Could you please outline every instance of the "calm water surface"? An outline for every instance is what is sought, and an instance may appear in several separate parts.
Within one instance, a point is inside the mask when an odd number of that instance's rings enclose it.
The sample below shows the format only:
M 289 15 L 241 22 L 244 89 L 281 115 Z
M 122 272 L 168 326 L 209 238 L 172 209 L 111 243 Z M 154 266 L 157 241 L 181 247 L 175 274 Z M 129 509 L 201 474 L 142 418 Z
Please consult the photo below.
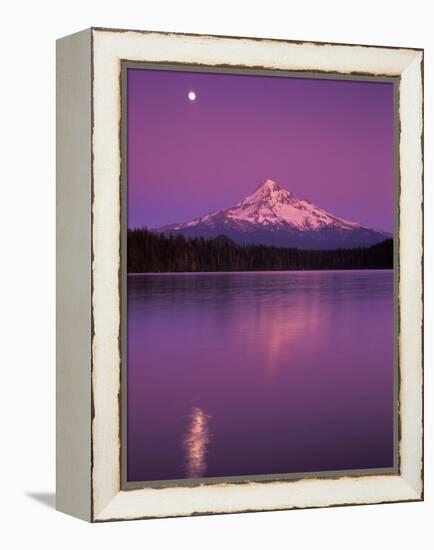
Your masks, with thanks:
M 272 474 L 387 467 L 393 466 L 393 271 L 343 271 L 337 272 L 301 272 L 132 275 L 128 277 L 128 467 L 128 481 L 166 480 L 184 478 Z

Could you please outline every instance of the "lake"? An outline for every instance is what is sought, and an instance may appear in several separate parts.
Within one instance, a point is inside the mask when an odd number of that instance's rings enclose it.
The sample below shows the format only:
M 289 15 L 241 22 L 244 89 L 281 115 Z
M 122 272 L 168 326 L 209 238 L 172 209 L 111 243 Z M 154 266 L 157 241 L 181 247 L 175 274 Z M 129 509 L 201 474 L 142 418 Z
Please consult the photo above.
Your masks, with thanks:
M 394 379 L 393 355 L 393 271 L 313 271 L 309 272 L 273 272 L 150 274 L 128 276 L 128 336 L 127 463 L 128 481 L 144 481 L 210 477 L 276 474 L 393 467 Z

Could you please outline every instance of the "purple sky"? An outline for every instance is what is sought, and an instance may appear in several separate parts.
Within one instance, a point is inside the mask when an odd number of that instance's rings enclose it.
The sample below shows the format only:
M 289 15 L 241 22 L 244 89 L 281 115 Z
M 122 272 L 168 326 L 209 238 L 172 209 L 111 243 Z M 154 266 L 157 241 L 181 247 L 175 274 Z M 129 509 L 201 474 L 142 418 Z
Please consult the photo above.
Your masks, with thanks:
M 187 221 L 210 211 L 231 206 L 252 192 L 266 178 L 274 179 L 279 185 L 293 192 L 297 198 L 305 198 L 331 213 L 376 229 L 393 231 L 393 85 L 389 83 L 271 77 L 136 69 L 128 69 L 128 227 L 147 226 L 151 228 L 171 223 Z M 189 101 L 187 95 L 192 89 L 197 95 L 196 101 Z

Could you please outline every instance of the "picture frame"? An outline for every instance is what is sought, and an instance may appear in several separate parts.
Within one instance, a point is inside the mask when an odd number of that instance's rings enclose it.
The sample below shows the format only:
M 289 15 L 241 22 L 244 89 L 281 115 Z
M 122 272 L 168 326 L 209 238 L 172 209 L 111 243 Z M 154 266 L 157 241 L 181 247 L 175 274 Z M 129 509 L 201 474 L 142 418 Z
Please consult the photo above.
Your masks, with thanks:
M 57 458 L 57 509 L 90 522 L 278 510 L 423 500 L 423 53 L 422 49 L 183 34 L 92 28 L 57 41 Z M 125 159 L 122 142 L 125 101 L 121 93 L 127 63 L 203 69 L 240 74 L 244 72 L 313 75 L 319 78 L 384 79 L 396 82 L 397 149 L 396 246 L 397 363 L 396 386 L 397 462 L 393 472 L 347 472 L 332 476 L 314 475 L 251 477 L 130 487 L 126 486 L 122 467 L 125 448 L 125 371 L 122 364 L 125 357 L 125 286 L 122 282 L 125 271 Z

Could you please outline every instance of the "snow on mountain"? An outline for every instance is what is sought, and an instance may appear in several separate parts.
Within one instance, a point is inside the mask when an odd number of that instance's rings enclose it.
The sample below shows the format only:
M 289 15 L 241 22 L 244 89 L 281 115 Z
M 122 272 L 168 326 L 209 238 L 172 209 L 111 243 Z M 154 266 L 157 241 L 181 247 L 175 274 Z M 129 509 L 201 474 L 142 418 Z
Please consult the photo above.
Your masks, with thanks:
M 267 179 L 250 195 L 232 207 L 207 214 L 185 223 L 169 225 L 153 230 L 167 234 L 175 234 L 180 233 L 186 236 L 202 236 L 208 238 L 224 235 L 241 244 L 260 244 L 315 249 L 367 246 L 383 241 L 392 235 L 368 228 L 360 224 L 336 217 L 306 200 L 299 200 L 289 191 L 280 187 L 276 182 Z

